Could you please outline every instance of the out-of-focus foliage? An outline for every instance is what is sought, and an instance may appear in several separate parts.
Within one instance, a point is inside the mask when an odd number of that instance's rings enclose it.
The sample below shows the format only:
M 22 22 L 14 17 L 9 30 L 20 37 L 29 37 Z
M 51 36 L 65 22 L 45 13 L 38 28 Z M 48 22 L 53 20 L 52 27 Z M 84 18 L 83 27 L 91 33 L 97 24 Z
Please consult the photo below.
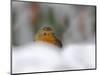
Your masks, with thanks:
M 13 45 L 22 45 L 29 42 L 29 40 L 33 40 L 31 38 L 35 39 L 34 38 L 34 35 L 38 32 L 41 27 L 50 25 L 51 26 L 52 26 L 54 30 L 57 37 L 58 38 L 65 44 L 66 42 L 66 44 L 70 42 L 80 41 L 83 42 L 92 37 L 94 37 L 95 33 L 95 7 L 91 6 L 74 5 L 52 4 L 42 3 L 32 2 L 21 2 L 13 1 L 12 4 L 12 22 L 12 31 L 13 35 L 12 40 Z M 29 37 L 26 37 L 27 36 Z
M 95 45 L 96 17 L 96 10 L 95 6 L 74 5 L 60 4 L 48 3 L 30 2 L 12 1 L 12 26 L 11 24 L 12 31 L 11 29 L 12 35 L 12 57 L 13 73 L 32 72 L 54 71 L 63 70 L 69 70 L 82 69 L 86 69 L 95 68 Z M 37 34 L 41 27 L 45 27 L 43 26 L 50 26 L 52 27 L 57 38 L 61 41 L 63 46 L 61 49 L 54 45 L 46 43 L 46 42 L 39 41 L 35 41 L 33 40 L 36 34 Z

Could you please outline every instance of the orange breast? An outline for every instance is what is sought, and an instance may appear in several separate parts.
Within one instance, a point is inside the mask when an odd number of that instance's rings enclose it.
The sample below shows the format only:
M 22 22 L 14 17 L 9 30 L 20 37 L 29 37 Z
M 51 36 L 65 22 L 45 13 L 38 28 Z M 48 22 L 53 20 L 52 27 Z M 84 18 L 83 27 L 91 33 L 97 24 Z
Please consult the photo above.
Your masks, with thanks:
M 42 38 L 41 36 L 39 40 L 45 42 L 55 44 L 55 38 L 52 36 L 42 36 Z

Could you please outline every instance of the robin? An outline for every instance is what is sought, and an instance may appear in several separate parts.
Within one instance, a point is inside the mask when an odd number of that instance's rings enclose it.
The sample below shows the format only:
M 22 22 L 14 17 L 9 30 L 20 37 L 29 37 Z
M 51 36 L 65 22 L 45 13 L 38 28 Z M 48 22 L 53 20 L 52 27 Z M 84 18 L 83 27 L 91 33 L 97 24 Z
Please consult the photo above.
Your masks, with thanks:
M 48 26 L 45 26 L 41 28 L 40 29 L 37 33 L 35 37 L 35 41 L 41 41 L 51 44 L 55 45 L 59 47 L 62 47 L 62 43 L 61 42 L 56 36 L 54 32 L 52 27 Z

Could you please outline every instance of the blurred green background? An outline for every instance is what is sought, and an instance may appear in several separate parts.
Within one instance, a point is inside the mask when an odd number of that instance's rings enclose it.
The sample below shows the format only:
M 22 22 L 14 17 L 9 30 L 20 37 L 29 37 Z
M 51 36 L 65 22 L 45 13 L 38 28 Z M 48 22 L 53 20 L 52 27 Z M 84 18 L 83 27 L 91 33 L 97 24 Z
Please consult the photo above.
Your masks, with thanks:
M 35 35 L 42 26 L 50 25 L 51 26 L 54 28 L 54 31 L 58 39 L 61 40 L 63 44 L 66 44 L 76 42 L 86 42 L 91 43 L 89 42 L 95 43 L 95 25 L 96 27 L 95 15 L 96 14 L 95 11 L 96 11 L 95 6 L 76 5 L 60 4 L 47 3 L 31 2 L 22 2 L 12 1 L 12 34 L 12 45 L 15 46 L 19 46 L 25 44 L 26 44 L 33 41 Z

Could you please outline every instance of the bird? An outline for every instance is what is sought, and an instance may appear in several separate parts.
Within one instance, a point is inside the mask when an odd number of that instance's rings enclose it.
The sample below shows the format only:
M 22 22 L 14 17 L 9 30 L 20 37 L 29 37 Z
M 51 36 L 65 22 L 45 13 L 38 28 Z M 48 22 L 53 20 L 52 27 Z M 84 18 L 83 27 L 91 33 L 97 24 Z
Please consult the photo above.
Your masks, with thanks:
M 50 26 L 44 26 L 42 27 L 41 27 L 37 33 L 36 32 L 35 39 L 33 40 L 38 41 L 40 41 L 45 42 L 51 44 L 52 44 L 61 48 L 62 47 L 62 43 L 61 42 L 57 37 L 54 32 L 53 28 Z

